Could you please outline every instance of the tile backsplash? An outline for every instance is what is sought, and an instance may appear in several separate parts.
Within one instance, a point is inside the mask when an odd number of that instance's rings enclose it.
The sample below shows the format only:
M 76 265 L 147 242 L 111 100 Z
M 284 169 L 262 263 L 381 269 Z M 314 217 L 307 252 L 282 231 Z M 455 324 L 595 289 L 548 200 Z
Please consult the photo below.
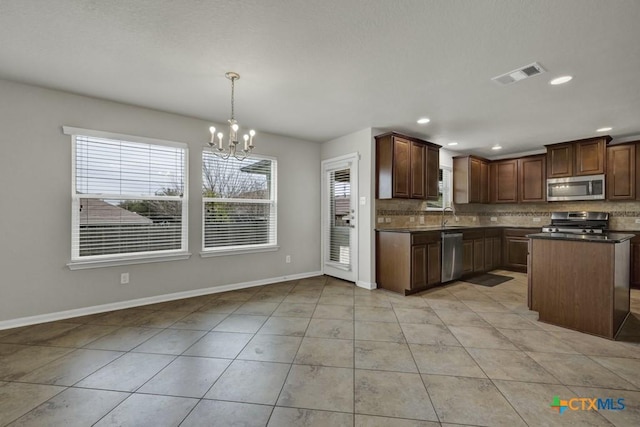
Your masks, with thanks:
M 556 211 L 597 211 L 610 212 L 610 229 L 615 230 L 640 231 L 640 202 L 584 201 L 586 202 L 555 202 L 511 204 L 473 204 L 455 205 L 455 218 L 452 212 L 448 211 L 444 213 L 447 224 L 452 225 L 475 226 L 492 226 L 541 227 L 550 223 L 550 213 Z M 376 229 L 409 228 L 440 225 L 442 218 L 442 211 L 426 211 L 426 201 L 397 199 L 389 200 L 378 200 L 376 202 Z

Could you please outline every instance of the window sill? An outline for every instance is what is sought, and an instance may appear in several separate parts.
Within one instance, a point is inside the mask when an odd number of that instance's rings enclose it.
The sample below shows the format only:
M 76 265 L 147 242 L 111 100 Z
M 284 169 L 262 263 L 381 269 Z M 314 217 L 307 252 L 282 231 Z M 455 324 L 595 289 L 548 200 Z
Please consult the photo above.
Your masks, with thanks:
M 217 250 L 207 250 L 200 252 L 200 256 L 204 258 L 233 255 L 240 254 L 247 254 L 265 252 L 271 252 L 280 250 L 278 245 L 270 245 L 268 246 L 253 247 L 230 249 L 232 248 L 228 248 Z
M 95 260 L 73 261 L 67 264 L 68 268 L 71 270 L 79 270 L 126 265 L 148 263 L 173 261 L 190 259 L 191 253 L 185 252 L 184 253 L 155 255 L 150 256 L 148 255 L 136 257 L 118 258 L 114 258 Z

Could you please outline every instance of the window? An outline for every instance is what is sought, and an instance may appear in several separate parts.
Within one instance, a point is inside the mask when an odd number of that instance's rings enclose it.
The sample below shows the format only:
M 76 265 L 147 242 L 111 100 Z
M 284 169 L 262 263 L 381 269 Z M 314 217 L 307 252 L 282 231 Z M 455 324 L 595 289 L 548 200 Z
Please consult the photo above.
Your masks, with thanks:
M 452 171 L 450 167 L 445 166 L 441 166 L 439 170 L 438 192 L 439 194 L 438 200 L 427 201 L 427 210 L 441 210 L 445 207 L 452 207 Z
M 219 158 L 204 150 L 202 159 L 203 197 L 203 254 L 213 255 L 231 251 L 244 251 L 249 252 L 277 249 L 276 169 L 278 164 L 275 159 L 255 156 L 242 161 L 232 158 L 225 160 Z
M 154 258 L 187 253 L 187 145 L 65 127 L 64 132 L 72 135 L 73 153 L 72 228 L 72 254 L 70 267 L 81 263 L 112 265 L 109 261 Z

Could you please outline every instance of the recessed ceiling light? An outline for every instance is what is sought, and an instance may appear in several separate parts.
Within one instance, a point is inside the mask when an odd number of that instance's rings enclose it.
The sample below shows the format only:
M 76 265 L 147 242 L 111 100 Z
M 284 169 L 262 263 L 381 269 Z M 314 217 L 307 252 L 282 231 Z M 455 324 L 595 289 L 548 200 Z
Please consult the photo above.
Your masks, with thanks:
M 492 147 L 492 150 L 498 150 L 502 149 L 502 146 L 498 145 L 496 145 Z
M 425 117 L 418 119 L 417 122 L 419 124 L 426 124 L 430 122 L 430 119 Z
M 448 143 L 449 146 L 453 146 L 458 145 L 458 142 L 452 142 Z
M 603 127 L 596 130 L 598 132 L 606 132 L 612 130 L 612 127 Z
M 574 77 L 567 75 L 565 76 L 563 76 L 552 79 L 550 82 L 551 85 L 558 85 L 566 83 L 570 81 Z

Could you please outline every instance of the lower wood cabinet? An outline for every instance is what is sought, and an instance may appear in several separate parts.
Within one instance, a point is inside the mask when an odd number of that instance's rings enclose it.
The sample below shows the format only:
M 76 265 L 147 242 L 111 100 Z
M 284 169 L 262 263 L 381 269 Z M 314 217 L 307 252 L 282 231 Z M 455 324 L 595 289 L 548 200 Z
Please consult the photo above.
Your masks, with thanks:
M 640 235 L 636 235 L 631 241 L 630 248 L 630 262 L 631 266 L 630 277 L 630 285 L 632 288 L 636 288 L 640 289 Z
M 465 230 L 463 233 L 463 276 L 470 276 L 496 269 L 502 266 L 502 228 L 487 228 L 485 229 L 477 229 Z
M 540 229 L 513 229 L 509 228 L 504 230 L 503 247 L 503 267 L 508 270 L 524 272 L 527 272 L 528 245 L 529 240 L 526 235 L 540 232 Z
M 441 279 L 441 239 L 439 231 L 427 232 L 412 232 L 384 231 L 378 230 L 376 234 L 376 279 L 378 287 L 392 291 L 407 294 L 421 291 L 430 288 L 439 284 Z

